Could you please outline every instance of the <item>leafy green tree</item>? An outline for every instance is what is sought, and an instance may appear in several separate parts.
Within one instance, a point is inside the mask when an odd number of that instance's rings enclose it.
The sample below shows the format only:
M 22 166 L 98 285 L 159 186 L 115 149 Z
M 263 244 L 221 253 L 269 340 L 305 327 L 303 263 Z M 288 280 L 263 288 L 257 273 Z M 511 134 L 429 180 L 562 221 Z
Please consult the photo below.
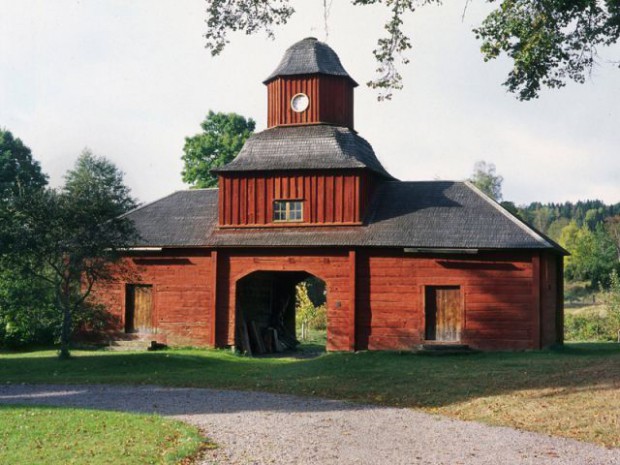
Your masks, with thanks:
M 128 219 L 120 215 L 136 205 L 123 181 L 122 173 L 109 161 L 85 151 L 78 159 L 73 170 L 69 171 L 63 188 L 42 190 L 17 201 L 14 212 L 18 226 L 9 237 L 1 259 L 13 269 L 19 269 L 38 280 L 53 296 L 60 336 L 60 358 L 68 358 L 74 323 L 87 308 L 86 301 L 96 281 L 112 279 L 117 271 L 113 265 L 119 261 L 123 250 L 127 248 L 135 237 L 133 225 Z
M 0 261 L 0 346 L 19 346 L 36 342 L 44 343 L 50 342 L 53 335 L 48 329 L 50 317 L 49 295 L 31 278 L 23 274 L 21 267 L 10 267 Z M 8 240 L 19 226 L 15 213 L 15 205 L 32 194 L 41 191 L 47 183 L 47 177 L 42 173 L 39 163 L 33 159 L 31 151 L 19 138 L 15 138 L 10 131 L 0 129 L 0 257 L 6 252 Z
M 552 238 L 554 241 L 559 242 L 561 235 L 563 229 L 569 224 L 569 220 L 566 218 L 558 218 L 551 223 L 547 231 L 548 236 Z
M 578 230 L 571 248 L 567 248 L 572 255 L 569 262 L 567 263 L 566 272 L 567 278 L 578 280 L 589 280 L 592 287 L 596 288 L 599 283 L 608 284 L 608 278 L 616 263 L 616 253 L 612 241 L 601 224 L 593 231 L 588 228 L 585 225 Z
M 617 43 L 620 36 L 620 3 L 616 0 L 593 0 L 585 1 L 563 0 L 488 0 L 498 5 L 473 32 L 482 42 L 481 50 L 486 62 L 505 54 L 512 62 L 513 66 L 504 85 L 522 101 L 538 97 L 541 87 L 560 88 L 571 80 L 582 84 L 596 62 L 597 49 Z M 209 0 L 207 8 L 207 46 L 213 55 L 221 53 L 228 42 L 228 33 L 238 31 L 252 34 L 264 30 L 273 38 L 273 26 L 286 24 L 294 13 L 289 0 Z M 383 5 L 389 12 L 384 36 L 379 38 L 373 54 L 378 64 L 376 77 L 367 84 L 380 90 L 379 99 L 391 98 L 393 90 L 402 88 L 402 79 L 397 66 L 408 63 L 406 52 L 412 48 L 410 37 L 403 26 L 405 17 L 414 13 L 417 8 L 430 4 L 440 4 L 439 0 L 351 0 L 354 6 Z M 325 16 L 328 16 L 330 3 L 324 1 Z
M 193 188 L 217 187 L 217 177 L 211 173 L 212 169 L 223 166 L 233 160 L 239 152 L 247 139 L 255 131 L 255 123 L 253 119 L 244 117 L 235 113 L 223 113 L 210 111 L 201 125 L 203 132 L 186 138 L 184 147 L 182 179 Z
M 47 183 L 47 177 L 42 173 L 39 163 L 34 160 L 30 150 L 19 138 L 15 138 L 10 131 L 0 129 L 0 253 L 5 242 L 5 235 L 10 233 L 15 227 L 15 218 L 12 212 L 13 207 L 18 198 L 26 196 L 35 191 L 42 189 Z
M 296 317 L 299 324 L 302 340 L 308 340 L 308 329 L 326 329 L 326 308 L 324 303 L 318 306 L 314 304 L 309 294 L 310 290 L 309 281 L 304 281 L 296 286 Z
M 620 277 L 617 271 L 613 270 L 610 275 L 609 281 L 610 281 L 609 289 L 607 295 L 607 308 L 610 320 L 611 320 L 615 330 L 616 340 L 620 343 Z
M 568 225 L 563 228 L 560 235 L 559 242 L 561 246 L 572 254 L 576 247 L 578 235 L 580 230 L 576 222 L 577 221 L 572 220 Z M 573 255 L 564 257 L 564 261 L 566 276 L 569 280 L 573 278 L 572 273 L 572 267 Z
M 474 171 L 469 181 L 486 194 L 498 202 L 502 200 L 502 194 L 501 190 L 503 181 L 503 177 L 497 174 L 495 165 L 492 163 L 488 163 L 484 161 L 477 161 L 474 166 Z
M 35 344 L 46 345 L 52 344 L 58 336 L 55 323 L 56 313 L 53 304 L 53 296 L 43 284 L 33 277 L 15 270 L 6 269 L 0 271 L 0 347 L 7 347 L 16 348 Z
M 605 222 L 605 227 L 613 243 L 617 253 L 618 261 L 620 261 L 620 214 L 612 217 L 607 218 Z
M 552 209 L 547 206 L 543 206 L 535 212 L 533 222 L 533 226 L 541 232 L 546 233 L 554 219 L 554 213 Z
M 22 143 L 20 139 L 14 137 L 10 131 L 6 130 L 0 129 L 0 201 L 6 202 L 12 196 L 16 196 L 30 191 L 39 189 L 47 184 L 47 178 L 42 172 L 39 163 L 33 159 L 30 149 Z

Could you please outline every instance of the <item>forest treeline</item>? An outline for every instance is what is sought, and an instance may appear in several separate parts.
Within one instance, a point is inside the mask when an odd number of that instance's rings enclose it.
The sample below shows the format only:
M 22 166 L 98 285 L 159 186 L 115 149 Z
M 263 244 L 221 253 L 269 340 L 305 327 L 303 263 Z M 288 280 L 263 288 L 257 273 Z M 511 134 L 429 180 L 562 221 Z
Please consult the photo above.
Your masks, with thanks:
M 528 205 L 517 206 L 511 202 L 502 202 L 502 205 L 514 214 L 565 248 L 571 255 L 565 258 L 565 276 L 568 281 L 588 281 L 591 288 L 605 287 L 609 285 L 610 274 L 613 270 L 620 271 L 620 203 L 608 205 L 599 200 L 585 200 L 584 201 L 557 203 L 547 203 L 533 202 Z

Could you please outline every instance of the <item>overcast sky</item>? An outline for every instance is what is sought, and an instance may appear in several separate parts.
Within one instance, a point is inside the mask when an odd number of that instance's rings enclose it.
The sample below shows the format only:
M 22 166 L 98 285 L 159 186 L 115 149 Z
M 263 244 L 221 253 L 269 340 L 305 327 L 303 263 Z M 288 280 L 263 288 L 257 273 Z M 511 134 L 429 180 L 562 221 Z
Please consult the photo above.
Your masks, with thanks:
M 259 36 L 234 35 L 223 55 L 213 59 L 204 47 L 205 0 L 0 0 L 0 125 L 22 139 L 57 186 L 84 146 L 113 160 L 126 174 L 126 181 L 140 201 L 149 201 L 186 187 L 181 180 L 183 138 L 195 134 L 208 110 L 234 112 L 256 119 L 258 131 L 266 128 L 266 89 L 261 82 L 275 68 L 288 45 L 310 35 L 325 41 L 321 0 L 300 0 L 293 3 L 298 11 L 289 25 L 277 30 L 275 42 Z M 489 6 L 474 0 L 462 21 L 464 0 L 422 8 L 406 22 L 406 29 L 414 38 L 410 64 L 402 68 L 405 89 L 395 95 L 393 101 L 378 103 L 375 92 L 363 85 L 356 89 L 356 130 L 371 143 L 386 169 L 402 180 L 463 179 L 469 176 L 476 160 L 494 162 L 504 178 L 504 198 L 520 204 L 535 201 L 544 202 L 599 198 L 609 203 L 620 202 L 620 70 L 608 61 L 620 60 L 620 47 L 604 50 L 601 62 L 586 85 L 570 84 L 561 91 L 544 91 L 537 101 L 519 102 L 501 86 L 511 65 L 506 60 L 484 63 L 471 28 L 479 24 Z M 335 49 L 348 72 L 361 84 L 371 79 L 376 65 L 371 54 L 387 13 L 380 7 L 352 7 L 349 1 L 333 0 L 327 42 Z

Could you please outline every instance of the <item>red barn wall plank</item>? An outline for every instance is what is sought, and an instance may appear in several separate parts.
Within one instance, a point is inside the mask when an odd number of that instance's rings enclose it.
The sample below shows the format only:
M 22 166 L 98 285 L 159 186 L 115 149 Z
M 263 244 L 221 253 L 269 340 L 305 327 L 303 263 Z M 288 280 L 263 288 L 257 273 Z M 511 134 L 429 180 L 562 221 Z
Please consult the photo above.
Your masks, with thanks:
M 154 318 L 153 325 L 154 333 L 148 336 L 154 340 L 173 345 L 189 345 L 208 346 L 212 344 L 212 336 L 213 324 L 212 311 L 215 307 L 213 301 L 212 256 L 209 250 L 192 250 L 190 251 L 174 251 L 164 255 L 149 255 L 130 257 L 123 259 L 128 271 L 120 275 L 117 282 L 98 284 L 94 291 L 94 300 L 105 305 L 107 310 L 119 321 L 116 330 L 123 331 L 125 314 L 125 283 L 148 284 L 153 286 L 153 308 Z
M 529 349 L 552 344 L 561 339 L 561 329 L 557 322 L 561 305 L 558 287 L 561 277 L 561 260 L 555 254 L 534 252 L 489 252 L 471 256 L 409 255 L 394 249 L 295 249 L 273 250 L 263 249 L 171 250 L 161 254 L 145 254 L 124 259 L 134 276 L 129 282 L 153 285 L 155 339 L 174 345 L 234 345 L 236 282 L 253 271 L 303 271 L 323 279 L 327 286 L 328 330 L 328 349 L 333 350 L 405 350 L 414 348 L 425 340 L 425 286 L 460 286 L 463 301 L 462 342 L 481 349 Z M 119 321 L 118 329 L 124 328 L 125 282 L 97 286 L 96 296 Z
M 300 75 L 298 76 L 279 77 L 268 83 L 267 88 L 268 96 L 267 121 L 269 129 L 275 126 L 326 123 L 346 127 L 353 128 L 354 117 L 353 96 L 354 90 L 349 80 L 343 77 L 320 75 Z M 296 112 L 292 109 L 290 104 L 292 97 L 299 93 L 305 93 L 309 99 L 309 105 L 306 111 Z
M 351 350 L 355 343 L 351 339 L 354 335 L 354 321 L 350 315 L 353 310 L 351 306 L 350 282 L 351 265 L 349 252 L 335 249 L 312 251 L 314 250 L 293 249 L 282 251 L 260 249 L 256 250 L 220 252 L 220 273 L 218 277 L 218 289 L 227 289 L 227 292 L 220 294 L 222 298 L 218 300 L 218 317 L 224 321 L 218 324 L 218 346 L 233 345 L 235 341 L 234 323 L 236 298 L 235 297 L 237 281 L 255 271 L 301 271 L 309 273 L 325 281 L 327 290 L 328 334 L 327 350 Z
M 531 252 L 509 252 L 480 254 L 472 257 L 454 257 L 407 255 L 397 251 L 359 251 L 357 274 L 357 300 L 356 333 L 357 348 L 392 350 L 412 348 L 424 341 L 424 287 L 430 285 L 457 285 L 461 287 L 464 303 L 464 316 L 462 342 L 481 349 L 522 349 L 535 347 L 535 342 L 537 311 L 532 299 L 536 287 L 534 266 Z
M 220 176 L 221 194 L 219 200 L 220 225 L 237 227 L 250 226 L 274 226 L 273 217 L 273 201 L 279 199 L 302 200 L 304 204 L 304 223 L 313 224 L 359 224 L 363 219 L 365 206 L 369 195 L 366 191 L 371 185 L 367 180 L 367 175 L 359 171 L 346 171 L 342 174 L 327 174 L 321 170 L 300 175 L 285 172 L 242 174 L 227 174 Z M 284 223 L 276 224 L 282 228 L 288 225 Z M 300 223 L 294 223 L 295 227 Z

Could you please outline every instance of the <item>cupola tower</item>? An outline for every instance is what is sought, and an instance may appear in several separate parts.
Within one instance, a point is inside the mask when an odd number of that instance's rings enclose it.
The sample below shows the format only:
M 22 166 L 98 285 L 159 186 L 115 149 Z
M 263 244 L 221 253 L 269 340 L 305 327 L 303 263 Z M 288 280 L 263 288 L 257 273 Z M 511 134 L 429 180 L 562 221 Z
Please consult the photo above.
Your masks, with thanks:
M 358 84 L 352 79 L 342 65 L 337 55 L 331 47 L 313 37 L 309 37 L 294 44 L 287 49 L 279 65 L 264 82 L 268 90 L 268 127 L 308 124 L 328 124 L 353 129 L 353 91 Z

